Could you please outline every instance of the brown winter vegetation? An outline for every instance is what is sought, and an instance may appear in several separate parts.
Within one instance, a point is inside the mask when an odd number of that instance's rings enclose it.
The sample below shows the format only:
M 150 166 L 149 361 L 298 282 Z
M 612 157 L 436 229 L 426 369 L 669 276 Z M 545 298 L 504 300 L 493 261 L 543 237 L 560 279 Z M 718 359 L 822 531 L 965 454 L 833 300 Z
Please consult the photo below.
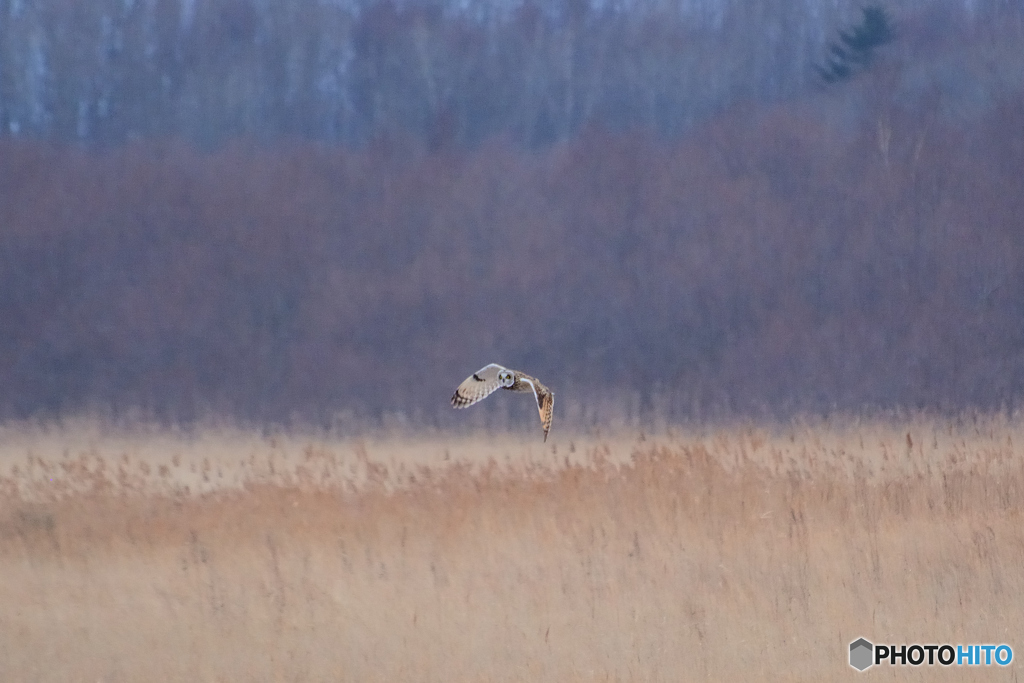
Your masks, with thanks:
M 0 679 L 14 681 L 537 681 L 836 680 L 857 675 L 846 663 L 848 642 L 863 635 L 878 642 L 1007 643 L 1019 651 L 1024 622 L 1024 557 L 1022 427 L 1018 418 L 994 416 L 943 420 L 921 417 L 671 430 L 662 433 L 556 434 L 548 444 L 494 432 L 468 437 L 396 435 L 348 440 L 295 434 L 264 436 L 226 428 L 189 432 L 105 430 L 87 422 L 52 428 L 6 426 L 0 442 Z M 874 669 L 871 677 L 904 680 L 953 672 Z M 993 680 L 1009 680 L 1015 664 L 980 672 Z
M 210 153 L 177 142 L 142 142 L 103 153 L 37 143 L 0 140 L 0 386 L 0 415 L 139 409 L 161 419 L 189 419 L 212 412 L 245 418 L 329 422 L 343 409 L 364 417 L 395 409 L 418 421 L 449 427 L 448 386 L 488 361 L 501 361 L 551 380 L 564 399 L 606 393 L 609 384 L 672 417 L 712 410 L 758 414 L 900 405 L 948 410 L 1014 405 L 1024 380 L 1020 314 L 1024 293 L 1024 136 L 1024 100 L 1018 95 L 964 121 L 934 100 L 899 106 L 886 99 L 884 77 L 845 94 L 721 116 L 692 136 L 674 141 L 594 129 L 567 144 L 530 152 L 497 137 L 478 149 L 432 151 L 391 141 L 352 151 L 297 142 L 265 147 L 236 143 Z

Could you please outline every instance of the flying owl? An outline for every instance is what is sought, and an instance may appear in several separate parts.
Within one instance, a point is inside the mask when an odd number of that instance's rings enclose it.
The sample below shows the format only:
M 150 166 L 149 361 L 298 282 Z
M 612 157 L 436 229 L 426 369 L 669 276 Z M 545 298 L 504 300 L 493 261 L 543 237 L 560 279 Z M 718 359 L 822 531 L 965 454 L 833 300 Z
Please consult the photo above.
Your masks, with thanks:
M 464 408 L 478 402 L 500 388 L 518 392 L 532 392 L 536 400 L 545 440 L 551 427 L 554 395 L 549 389 L 536 379 L 521 372 L 509 369 L 497 364 L 491 363 L 473 374 L 460 384 L 450 400 L 454 408 Z

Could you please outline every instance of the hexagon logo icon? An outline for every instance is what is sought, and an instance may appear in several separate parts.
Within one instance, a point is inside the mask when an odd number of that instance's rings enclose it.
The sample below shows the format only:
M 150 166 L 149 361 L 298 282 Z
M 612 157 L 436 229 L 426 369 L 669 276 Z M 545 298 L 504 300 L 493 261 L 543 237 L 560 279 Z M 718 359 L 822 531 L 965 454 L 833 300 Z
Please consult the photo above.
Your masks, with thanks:
M 851 666 L 859 671 L 864 671 L 873 664 L 873 645 L 864 638 L 860 638 L 850 643 L 850 649 L 849 662 Z

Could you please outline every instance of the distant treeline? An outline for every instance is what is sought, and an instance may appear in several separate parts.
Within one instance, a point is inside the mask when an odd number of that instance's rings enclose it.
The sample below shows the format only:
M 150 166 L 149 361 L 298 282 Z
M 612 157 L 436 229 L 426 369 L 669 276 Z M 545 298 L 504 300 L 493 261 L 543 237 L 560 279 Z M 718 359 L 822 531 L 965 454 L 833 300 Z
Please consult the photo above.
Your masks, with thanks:
M 889 81 L 867 77 L 851 88 L 860 95 L 826 94 L 805 103 L 733 111 L 670 143 L 646 133 L 614 133 L 595 127 L 562 145 L 529 152 L 506 138 L 493 138 L 473 150 L 434 150 L 383 139 L 356 151 L 297 142 L 266 146 L 232 143 L 211 154 L 186 143 L 144 141 L 102 152 L 12 139 L 0 143 L 0 417 L 101 409 L 188 418 L 212 412 L 254 419 L 328 419 L 340 410 L 369 415 L 400 409 L 420 419 L 443 420 L 452 386 L 485 362 L 499 361 L 534 372 L 558 392 L 565 405 L 627 395 L 676 418 L 710 410 L 771 412 L 894 405 L 951 409 L 1015 404 L 1024 388 L 1024 95 L 1009 97 L 970 119 L 952 117 L 937 97 L 896 104 L 883 91 Z
M 853 34 L 865 4 L 857 0 L 710 0 L 594 2 L 587 0 L 474 1 L 442 0 L 281 0 L 0 0 L 0 135 L 107 145 L 154 136 L 183 137 L 210 147 L 242 135 L 270 142 L 287 136 L 360 146 L 383 136 L 409 136 L 432 147 L 472 146 L 499 134 L 531 147 L 569 139 L 590 125 L 677 137 L 738 102 L 771 102 L 793 97 L 854 70 L 850 60 L 867 54 L 844 46 L 839 61 L 834 51 L 838 37 Z M 919 68 L 937 67 L 944 88 L 972 104 L 1020 85 L 1024 4 L 1002 0 L 879 0 L 876 10 L 895 26 L 888 52 Z M 936 81 L 911 70 L 901 86 L 913 97 Z M 949 51 L 955 40 L 972 47 L 966 51 Z

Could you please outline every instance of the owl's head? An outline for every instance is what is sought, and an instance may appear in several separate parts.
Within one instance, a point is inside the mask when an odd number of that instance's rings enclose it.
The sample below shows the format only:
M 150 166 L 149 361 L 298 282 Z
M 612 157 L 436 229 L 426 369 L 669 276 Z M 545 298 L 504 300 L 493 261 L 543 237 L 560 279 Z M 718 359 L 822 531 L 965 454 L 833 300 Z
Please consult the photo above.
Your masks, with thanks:
M 503 370 L 499 372 L 498 377 L 499 382 L 502 387 L 510 387 L 514 384 L 515 380 L 514 373 L 508 370 Z

